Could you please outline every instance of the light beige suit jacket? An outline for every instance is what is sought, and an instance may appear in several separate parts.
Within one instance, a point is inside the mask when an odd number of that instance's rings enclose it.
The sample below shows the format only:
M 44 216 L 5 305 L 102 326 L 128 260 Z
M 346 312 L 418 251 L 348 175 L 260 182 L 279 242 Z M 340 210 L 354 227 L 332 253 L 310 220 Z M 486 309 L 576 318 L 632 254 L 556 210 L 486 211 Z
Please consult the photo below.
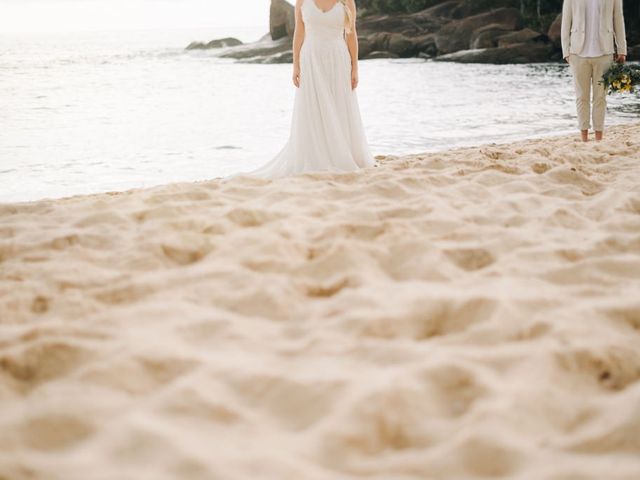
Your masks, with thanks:
M 600 38 L 600 44 L 604 54 L 614 54 L 614 40 L 617 47 L 617 53 L 623 55 L 627 55 L 627 47 L 625 27 L 623 13 L 623 0 L 601 0 L 602 3 L 599 34 Z M 584 46 L 586 23 L 586 13 L 585 0 L 564 0 L 562 21 L 561 38 L 563 57 L 567 57 L 571 54 L 579 54 Z

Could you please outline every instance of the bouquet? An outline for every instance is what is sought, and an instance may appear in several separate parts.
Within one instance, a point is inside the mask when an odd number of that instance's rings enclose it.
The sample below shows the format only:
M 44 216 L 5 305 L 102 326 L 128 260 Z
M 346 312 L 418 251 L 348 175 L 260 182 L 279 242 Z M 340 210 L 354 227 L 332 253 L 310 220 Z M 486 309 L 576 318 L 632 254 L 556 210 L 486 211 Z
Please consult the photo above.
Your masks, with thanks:
M 621 92 L 627 92 L 634 93 L 636 86 L 640 85 L 640 65 L 631 65 L 618 63 L 614 63 L 607 71 L 604 75 L 600 83 L 604 85 L 609 94 Z

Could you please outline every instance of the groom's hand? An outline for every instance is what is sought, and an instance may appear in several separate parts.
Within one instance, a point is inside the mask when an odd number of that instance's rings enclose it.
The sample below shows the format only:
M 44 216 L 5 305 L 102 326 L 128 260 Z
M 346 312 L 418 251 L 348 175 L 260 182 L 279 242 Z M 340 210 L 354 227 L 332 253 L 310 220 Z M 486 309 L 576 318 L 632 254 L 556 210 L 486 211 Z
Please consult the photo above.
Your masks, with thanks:
M 626 55 L 617 55 L 616 60 L 618 63 L 623 64 L 626 62 Z

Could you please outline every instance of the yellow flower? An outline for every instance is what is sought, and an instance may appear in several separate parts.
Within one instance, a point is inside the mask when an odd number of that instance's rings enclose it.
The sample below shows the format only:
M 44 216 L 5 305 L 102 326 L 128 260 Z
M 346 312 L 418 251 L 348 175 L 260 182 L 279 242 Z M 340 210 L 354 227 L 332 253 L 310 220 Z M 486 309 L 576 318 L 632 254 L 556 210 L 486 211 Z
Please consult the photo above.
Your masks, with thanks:
M 612 84 L 613 87 L 617 90 L 619 90 L 621 87 L 621 85 L 619 81 L 614 81 Z

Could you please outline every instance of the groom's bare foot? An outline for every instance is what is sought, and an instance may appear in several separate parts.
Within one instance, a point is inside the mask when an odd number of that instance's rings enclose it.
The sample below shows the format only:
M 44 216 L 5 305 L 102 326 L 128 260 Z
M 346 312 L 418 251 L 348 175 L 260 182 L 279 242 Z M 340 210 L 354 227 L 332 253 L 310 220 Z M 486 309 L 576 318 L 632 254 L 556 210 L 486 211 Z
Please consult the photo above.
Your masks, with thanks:
M 601 141 L 603 138 L 603 131 L 596 131 L 595 134 L 596 141 Z
M 581 134 L 582 140 L 583 142 L 587 142 L 589 141 L 588 134 L 588 130 L 581 130 Z

